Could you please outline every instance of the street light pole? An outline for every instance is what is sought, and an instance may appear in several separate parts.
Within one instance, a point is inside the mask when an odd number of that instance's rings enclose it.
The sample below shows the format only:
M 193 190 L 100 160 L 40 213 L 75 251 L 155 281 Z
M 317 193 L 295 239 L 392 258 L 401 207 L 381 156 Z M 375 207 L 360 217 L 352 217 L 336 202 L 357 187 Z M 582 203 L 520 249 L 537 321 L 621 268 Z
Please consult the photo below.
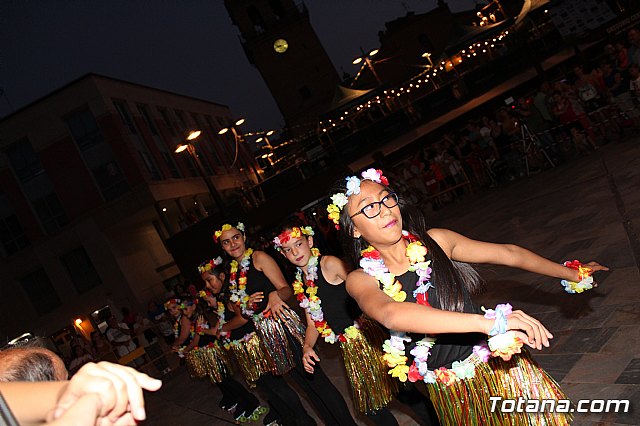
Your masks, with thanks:
M 207 175 L 197 154 L 195 147 L 191 142 L 195 140 L 200 136 L 201 132 L 200 130 L 191 132 L 187 137 L 186 143 L 178 146 L 175 151 L 177 153 L 187 150 L 196 166 L 199 176 L 204 180 L 209 192 L 213 199 L 216 206 L 222 215 L 225 216 L 225 203 L 217 190 Z

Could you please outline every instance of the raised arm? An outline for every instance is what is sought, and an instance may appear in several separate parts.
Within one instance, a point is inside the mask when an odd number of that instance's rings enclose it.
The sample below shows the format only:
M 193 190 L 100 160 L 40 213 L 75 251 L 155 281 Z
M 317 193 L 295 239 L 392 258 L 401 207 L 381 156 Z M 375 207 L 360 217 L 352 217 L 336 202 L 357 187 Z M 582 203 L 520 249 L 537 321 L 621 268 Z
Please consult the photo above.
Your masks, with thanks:
M 377 281 L 359 269 L 349 274 L 346 281 L 347 291 L 356 301 L 363 312 L 389 329 L 400 331 L 430 334 L 479 332 L 487 335 L 493 326 L 494 321 L 483 317 L 482 315 L 445 311 L 426 306 L 408 302 L 396 302 L 379 289 Z M 549 340 L 552 336 L 540 322 L 521 311 L 515 311 L 508 317 L 507 330 L 522 330 L 526 335 L 520 334 L 521 339 L 530 346 L 539 349 L 543 346 L 549 347 Z
M 452 260 L 469 263 L 484 263 L 508 266 L 540 274 L 572 281 L 580 281 L 577 270 L 568 268 L 536 254 L 522 247 L 511 244 L 497 244 L 473 240 L 453 231 L 442 229 L 432 229 L 427 232 Z M 595 262 L 586 263 L 593 271 L 606 270 L 610 269 Z

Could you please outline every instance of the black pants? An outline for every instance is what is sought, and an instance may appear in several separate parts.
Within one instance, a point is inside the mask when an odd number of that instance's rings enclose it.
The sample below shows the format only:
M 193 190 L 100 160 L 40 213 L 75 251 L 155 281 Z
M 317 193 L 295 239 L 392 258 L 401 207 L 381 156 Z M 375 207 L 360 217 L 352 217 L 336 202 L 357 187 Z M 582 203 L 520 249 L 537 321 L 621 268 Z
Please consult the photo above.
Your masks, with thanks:
M 306 411 L 299 398 L 298 394 L 290 387 L 282 376 L 275 376 L 270 373 L 265 373 L 256 382 L 257 386 L 267 394 L 267 398 L 280 419 L 283 426 L 303 426 L 308 425 L 315 426 L 316 422 Z
M 239 382 L 232 378 L 226 378 L 221 382 L 216 384 L 222 393 L 223 399 L 229 403 L 229 405 L 237 404 L 236 413 L 240 414 L 243 410 L 248 417 L 259 405 L 259 401 L 257 397 L 243 387 Z
M 325 425 L 355 426 L 356 424 L 351 415 L 344 399 L 339 391 L 333 384 L 318 364 L 314 368 L 314 373 L 310 374 L 305 371 L 302 362 L 302 348 L 297 341 L 291 341 L 291 346 L 294 351 L 296 365 L 295 369 L 290 372 L 290 376 L 302 389 L 306 394 L 310 403 L 312 404 L 323 421 Z
M 399 394 L 398 392 L 397 400 L 410 408 L 419 420 L 420 418 L 420 424 L 424 426 L 437 426 L 440 424 L 438 419 L 437 414 L 429 397 L 421 393 L 414 384 L 409 382 L 401 388 Z

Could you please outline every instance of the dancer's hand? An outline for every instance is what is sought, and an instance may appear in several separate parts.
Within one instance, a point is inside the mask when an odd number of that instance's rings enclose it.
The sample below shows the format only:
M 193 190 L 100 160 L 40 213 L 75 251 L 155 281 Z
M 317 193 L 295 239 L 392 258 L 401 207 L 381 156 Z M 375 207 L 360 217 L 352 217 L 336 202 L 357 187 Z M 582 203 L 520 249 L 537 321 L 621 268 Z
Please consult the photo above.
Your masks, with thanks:
M 278 319 L 282 319 L 281 314 L 284 309 L 289 307 L 280 297 L 276 290 L 269 293 L 268 299 L 268 303 L 265 309 L 265 311 L 271 310 L 272 314 Z
M 609 268 L 603 265 L 601 265 L 597 262 L 593 261 L 590 262 L 583 265 L 589 267 L 592 271 L 592 273 L 599 271 L 609 271 Z M 594 288 L 598 286 L 598 283 L 597 283 L 594 278 L 593 284 Z
M 106 362 L 101 362 L 97 364 L 89 363 L 83 366 L 73 377 L 68 384 L 60 393 L 57 405 L 47 416 L 47 421 L 57 421 L 53 424 L 67 425 L 71 424 L 86 425 L 113 425 L 136 424 L 146 418 L 144 407 L 143 389 L 154 391 L 161 387 L 162 382 L 132 368 Z
M 507 329 L 516 331 L 516 333 L 521 340 L 529 346 L 538 350 L 542 349 L 542 346 L 549 347 L 549 339 L 553 338 L 553 336 L 539 321 L 520 310 L 517 310 L 512 312 L 507 318 Z
M 314 372 L 314 367 L 316 362 L 321 362 L 317 354 L 312 347 L 304 346 L 302 359 L 304 370 L 311 374 L 315 373 Z
M 247 304 L 251 306 L 251 305 L 256 304 L 262 302 L 262 301 L 264 297 L 264 293 L 262 292 L 256 292 L 252 294 L 249 297 Z

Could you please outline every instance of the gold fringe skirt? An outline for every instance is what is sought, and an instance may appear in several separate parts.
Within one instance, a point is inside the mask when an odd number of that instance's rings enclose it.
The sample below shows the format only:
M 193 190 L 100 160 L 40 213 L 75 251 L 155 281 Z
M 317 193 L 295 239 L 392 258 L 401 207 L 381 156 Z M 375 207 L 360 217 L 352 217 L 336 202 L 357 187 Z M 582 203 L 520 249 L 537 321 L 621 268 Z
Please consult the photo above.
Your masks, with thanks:
M 293 349 L 291 347 L 292 341 L 288 338 L 287 333 L 302 345 L 304 341 L 304 333 L 305 329 L 299 317 L 294 311 L 289 308 L 285 308 L 282 312 L 282 320 L 276 319 L 270 312 L 266 315 L 258 314 L 253 317 L 256 332 L 264 346 L 267 348 L 268 358 L 272 373 L 276 375 L 284 375 L 295 367 L 295 358 Z
M 552 413 L 548 411 L 531 413 L 514 411 L 501 413 L 501 400 L 508 399 L 516 400 L 520 397 L 526 400 L 536 400 L 547 399 L 555 401 L 568 399 L 556 381 L 533 361 L 528 352 L 523 350 L 521 354 L 515 354 L 508 363 L 499 358 L 492 358 L 485 364 L 475 354 L 463 361 L 475 363 L 475 376 L 469 379 L 457 380 L 448 386 L 440 382 L 427 385 L 427 390 L 440 419 L 441 424 L 456 426 L 531 426 L 570 425 L 573 415 L 569 413 Z M 493 413 L 491 397 L 500 397 Z
M 358 322 L 360 326 L 360 333 L 354 337 L 340 343 L 341 350 L 348 378 L 351 385 L 354 403 L 357 410 L 362 413 L 369 414 L 387 406 L 394 398 L 398 391 L 398 382 L 388 374 L 388 367 L 383 360 L 382 343 L 384 339 L 384 332 L 376 322 L 361 318 Z
M 201 364 L 212 383 L 220 383 L 225 379 L 232 376 L 234 371 L 232 363 L 228 353 L 222 348 L 218 341 L 216 341 L 208 346 L 199 349 Z
M 254 387 L 256 382 L 262 374 L 271 371 L 271 366 L 268 360 L 268 352 L 261 342 L 259 338 L 255 333 L 251 333 L 249 338 L 231 342 L 227 345 L 242 375 L 249 386 Z
M 202 359 L 199 348 L 194 348 L 185 355 L 186 366 L 191 378 L 201 378 L 206 376 L 207 374 L 203 365 Z

